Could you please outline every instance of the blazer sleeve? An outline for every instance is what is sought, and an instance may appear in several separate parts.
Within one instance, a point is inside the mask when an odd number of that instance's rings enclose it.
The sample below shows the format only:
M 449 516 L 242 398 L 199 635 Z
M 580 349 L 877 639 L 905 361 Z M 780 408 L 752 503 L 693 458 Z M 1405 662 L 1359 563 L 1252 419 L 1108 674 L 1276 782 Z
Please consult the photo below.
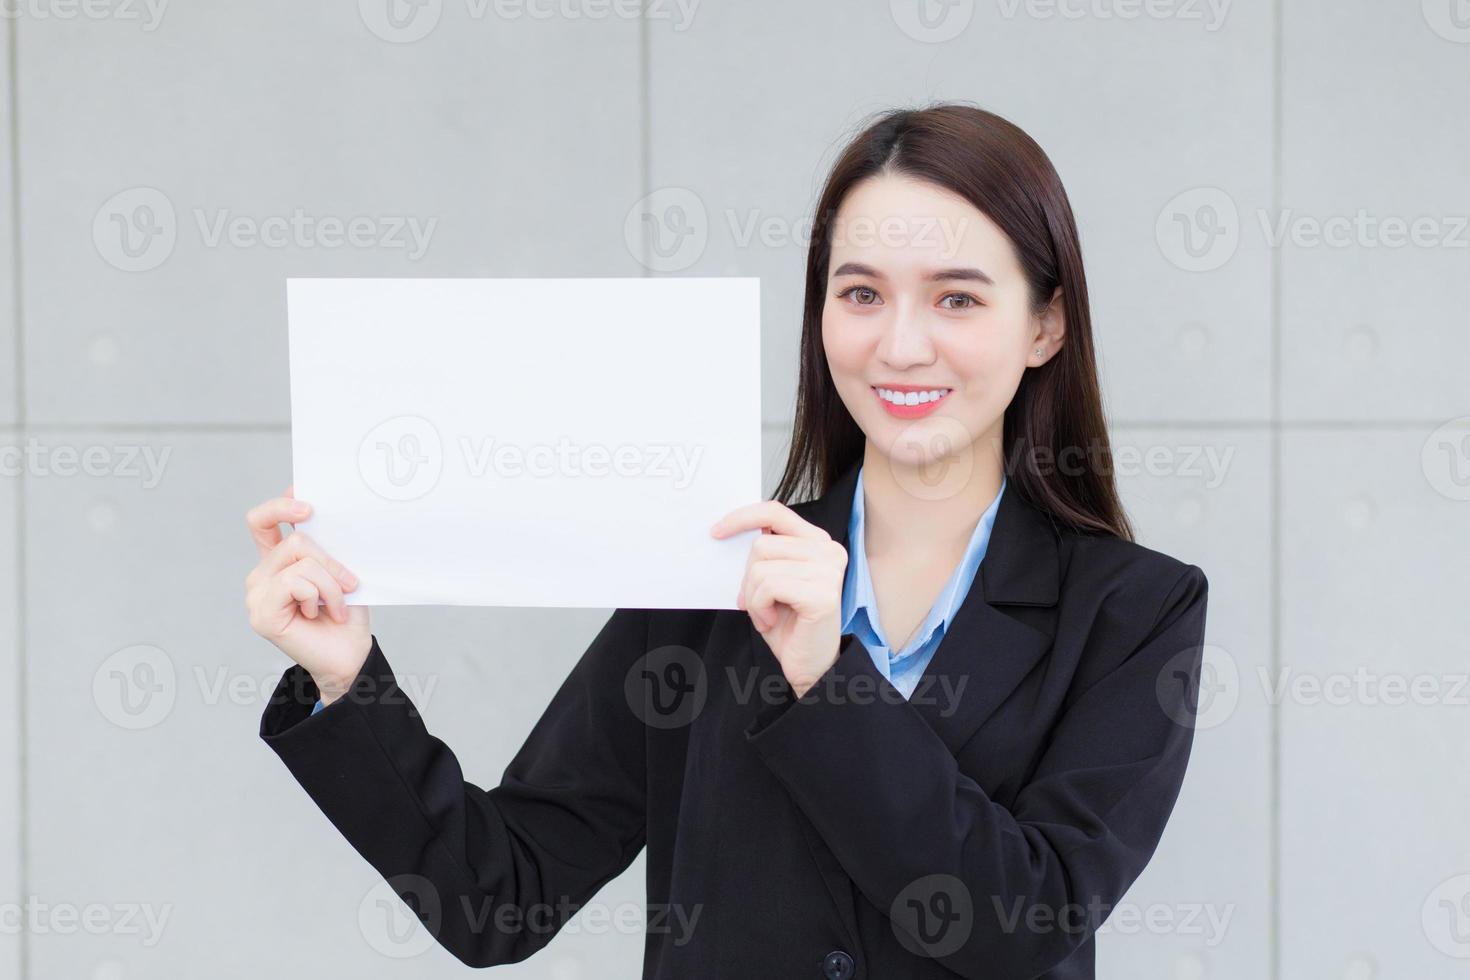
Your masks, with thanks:
M 1146 639 L 1134 650 L 1117 652 L 1117 665 L 1080 694 L 1059 719 L 1036 769 L 1009 809 L 991 800 L 976 782 L 959 771 L 954 754 L 910 704 L 890 698 L 827 696 L 843 688 L 820 681 L 805 696 L 762 708 L 744 734 L 812 822 L 864 896 L 887 915 L 903 944 L 966 977 L 1034 977 L 1063 962 L 1096 931 L 1152 856 L 1179 793 L 1191 748 L 1208 587 L 1204 572 L 1190 564 L 1169 591 Z M 859 670 L 845 649 L 829 672 Z
M 441 944 L 467 965 L 484 966 L 520 961 L 547 944 L 575 910 L 609 880 L 624 871 L 645 844 L 645 731 L 624 697 L 624 676 L 646 651 L 647 610 L 618 610 L 607 621 L 553 698 L 496 787 L 487 790 L 465 780 L 453 751 L 428 731 L 419 712 L 400 687 L 376 639 L 349 693 L 312 715 L 316 686 L 299 664 L 286 670 L 262 717 L 260 735 L 348 842 L 383 876 Z

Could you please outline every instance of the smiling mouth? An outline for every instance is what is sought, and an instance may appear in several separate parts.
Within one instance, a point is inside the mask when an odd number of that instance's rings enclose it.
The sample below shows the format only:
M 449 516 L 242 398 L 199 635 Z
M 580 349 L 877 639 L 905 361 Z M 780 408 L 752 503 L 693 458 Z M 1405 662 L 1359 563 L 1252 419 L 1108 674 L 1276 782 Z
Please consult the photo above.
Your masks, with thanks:
M 898 389 L 879 386 L 869 386 L 888 413 L 896 417 L 910 419 L 924 416 L 935 410 L 954 389 L 943 387 L 924 389 Z

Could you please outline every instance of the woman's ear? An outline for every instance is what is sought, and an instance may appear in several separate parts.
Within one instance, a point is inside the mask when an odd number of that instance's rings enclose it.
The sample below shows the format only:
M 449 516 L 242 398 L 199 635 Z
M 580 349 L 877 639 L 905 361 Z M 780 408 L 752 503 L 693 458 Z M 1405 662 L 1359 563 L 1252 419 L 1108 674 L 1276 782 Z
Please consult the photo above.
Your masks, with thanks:
M 1063 344 L 1066 330 L 1065 306 L 1062 299 L 1062 290 L 1059 285 L 1054 291 L 1045 309 L 1035 316 L 1035 328 L 1028 359 L 1035 367 L 1050 359 Z

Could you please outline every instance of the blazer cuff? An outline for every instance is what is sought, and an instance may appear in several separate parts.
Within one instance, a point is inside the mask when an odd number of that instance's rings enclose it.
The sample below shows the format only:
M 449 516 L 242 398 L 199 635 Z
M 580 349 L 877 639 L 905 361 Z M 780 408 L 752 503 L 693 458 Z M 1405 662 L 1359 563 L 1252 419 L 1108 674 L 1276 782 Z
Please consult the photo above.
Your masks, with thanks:
M 877 696 L 880 684 L 887 686 L 889 697 L 903 700 L 902 694 L 878 673 L 866 648 L 855 634 L 843 634 L 838 656 L 824 674 L 799 699 L 782 674 L 775 696 L 764 699 L 744 732 L 746 740 L 763 752 L 772 751 L 785 737 L 777 732 L 793 705 L 810 709 L 820 702 L 843 698 L 845 691 L 850 694 L 854 679 L 861 676 L 855 687 L 869 689 L 867 698 Z
M 310 716 L 314 705 L 320 699 L 320 692 L 310 674 L 298 664 L 293 664 L 285 670 L 268 700 L 260 722 L 260 735 L 267 740 L 289 729 Z
M 331 712 L 344 701 L 354 700 L 359 704 L 369 703 L 381 697 L 394 682 L 392 671 L 379 647 L 377 639 L 373 635 L 369 652 L 348 690 L 330 704 L 317 709 L 320 692 L 309 672 L 298 664 L 293 664 L 284 672 L 267 703 L 261 719 L 259 734 L 264 741 L 279 752 L 280 739 L 292 734 L 298 725 L 309 723 L 301 734 L 308 736 L 311 731 L 321 731 L 316 724 L 330 717 L 339 718 L 345 711 Z

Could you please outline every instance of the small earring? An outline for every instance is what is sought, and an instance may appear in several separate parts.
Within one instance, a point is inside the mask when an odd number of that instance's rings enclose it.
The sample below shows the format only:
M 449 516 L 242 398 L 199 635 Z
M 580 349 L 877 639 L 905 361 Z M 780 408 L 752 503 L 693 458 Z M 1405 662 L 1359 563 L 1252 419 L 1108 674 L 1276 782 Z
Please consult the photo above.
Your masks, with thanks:
M 1036 348 L 1036 356 L 1042 356 L 1044 352 L 1042 348 Z

